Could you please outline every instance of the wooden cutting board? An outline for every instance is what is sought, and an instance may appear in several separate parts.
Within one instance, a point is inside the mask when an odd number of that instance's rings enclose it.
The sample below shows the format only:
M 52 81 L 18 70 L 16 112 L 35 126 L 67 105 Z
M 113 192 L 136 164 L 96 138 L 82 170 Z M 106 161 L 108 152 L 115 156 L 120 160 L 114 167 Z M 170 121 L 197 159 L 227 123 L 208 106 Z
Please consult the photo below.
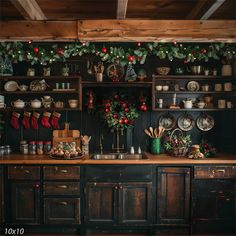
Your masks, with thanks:
M 69 127 L 69 123 L 65 123 L 65 129 L 63 130 L 54 130 L 53 133 L 53 146 L 56 146 L 58 142 L 68 142 L 68 143 L 72 142 L 76 142 L 77 146 L 81 147 L 80 132 L 79 130 L 70 130 Z

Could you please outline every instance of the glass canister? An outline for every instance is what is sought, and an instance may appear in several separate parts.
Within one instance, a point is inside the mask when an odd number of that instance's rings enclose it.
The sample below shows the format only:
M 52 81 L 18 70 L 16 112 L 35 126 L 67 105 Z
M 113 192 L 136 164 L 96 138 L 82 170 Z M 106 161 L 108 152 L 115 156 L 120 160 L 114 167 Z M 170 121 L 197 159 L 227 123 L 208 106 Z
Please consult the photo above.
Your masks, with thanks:
M 4 150 L 5 155 L 9 155 L 11 153 L 11 149 L 10 145 L 5 145 Z
M 30 141 L 29 144 L 29 154 L 34 155 L 36 154 L 36 142 L 34 141 Z
M 5 147 L 4 146 L 0 146 L 0 155 L 4 155 L 5 153 Z
M 38 155 L 42 155 L 43 153 L 43 141 L 38 141 L 37 144 L 37 153 Z
M 160 154 L 161 145 L 160 138 L 152 138 L 151 141 L 151 153 L 154 154 Z
M 52 141 L 45 141 L 44 144 L 43 151 L 44 149 L 44 154 L 49 154 L 51 150 L 52 147 L 51 142 Z

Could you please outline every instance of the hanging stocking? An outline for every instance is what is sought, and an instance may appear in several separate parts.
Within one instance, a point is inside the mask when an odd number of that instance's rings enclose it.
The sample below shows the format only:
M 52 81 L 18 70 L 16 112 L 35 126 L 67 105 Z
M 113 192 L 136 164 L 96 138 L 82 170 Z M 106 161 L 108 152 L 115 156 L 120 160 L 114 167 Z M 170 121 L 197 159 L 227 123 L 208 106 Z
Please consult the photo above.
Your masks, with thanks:
M 25 111 L 23 115 L 23 118 L 22 123 L 25 129 L 29 129 L 30 127 L 30 120 L 31 112 L 27 112 Z
M 61 115 L 60 113 L 54 111 L 52 115 L 51 124 L 54 129 L 60 129 L 60 127 L 59 122 L 58 122 Z
M 49 112 L 45 112 L 44 111 L 43 116 L 41 120 L 41 123 L 43 127 L 47 128 L 51 128 L 51 126 L 49 122 L 49 117 L 50 119 L 51 113 Z
M 10 123 L 13 128 L 18 129 L 20 128 L 19 121 L 20 113 L 14 112 L 13 111 L 11 118 Z
M 38 125 L 38 120 L 40 116 L 40 114 L 36 112 L 33 112 L 33 114 L 31 118 L 31 125 L 34 130 L 38 130 L 39 126 Z

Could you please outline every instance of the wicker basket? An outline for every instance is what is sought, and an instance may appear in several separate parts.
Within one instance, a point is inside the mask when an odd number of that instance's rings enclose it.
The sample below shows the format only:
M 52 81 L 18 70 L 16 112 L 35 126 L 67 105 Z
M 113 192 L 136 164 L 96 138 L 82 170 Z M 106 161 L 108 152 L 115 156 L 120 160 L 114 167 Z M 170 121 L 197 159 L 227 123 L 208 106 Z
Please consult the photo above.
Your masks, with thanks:
M 187 156 L 189 149 L 188 147 L 184 146 L 178 146 L 180 147 L 175 147 L 171 150 L 170 154 L 173 156 Z M 173 130 L 170 136 L 170 140 L 172 140 L 174 133 L 178 131 L 180 132 L 182 137 L 183 137 L 183 133 L 181 129 L 177 128 Z

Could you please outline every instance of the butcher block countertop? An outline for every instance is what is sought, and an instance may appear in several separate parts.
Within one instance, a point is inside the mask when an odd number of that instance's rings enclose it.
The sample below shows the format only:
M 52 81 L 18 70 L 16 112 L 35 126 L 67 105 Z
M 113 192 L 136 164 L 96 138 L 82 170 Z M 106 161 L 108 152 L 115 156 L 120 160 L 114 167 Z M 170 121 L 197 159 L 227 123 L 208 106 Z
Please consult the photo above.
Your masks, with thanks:
M 148 159 L 136 160 L 95 160 L 89 159 L 89 156 L 85 156 L 81 159 L 73 160 L 63 160 L 53 159 L 46 155 L 30 155 L 14 154 L 2 156 L 0 158 L 0 164 L 22 164 L 27 165 L 34 164 L 38 164 L 42 165 L 46 164 L 70 164 L 74 165 L 91 164 L 148 164 L 171 165 L 187 165 L 210 164 L 236 164 L 236 155 L 228 154 L 217 154 L 214 158 L 196 159 L 190 159 L 182 157 L 173 157 L 165 154 L 157 155 L 153 155 L 149 153 L 145 153 Z

